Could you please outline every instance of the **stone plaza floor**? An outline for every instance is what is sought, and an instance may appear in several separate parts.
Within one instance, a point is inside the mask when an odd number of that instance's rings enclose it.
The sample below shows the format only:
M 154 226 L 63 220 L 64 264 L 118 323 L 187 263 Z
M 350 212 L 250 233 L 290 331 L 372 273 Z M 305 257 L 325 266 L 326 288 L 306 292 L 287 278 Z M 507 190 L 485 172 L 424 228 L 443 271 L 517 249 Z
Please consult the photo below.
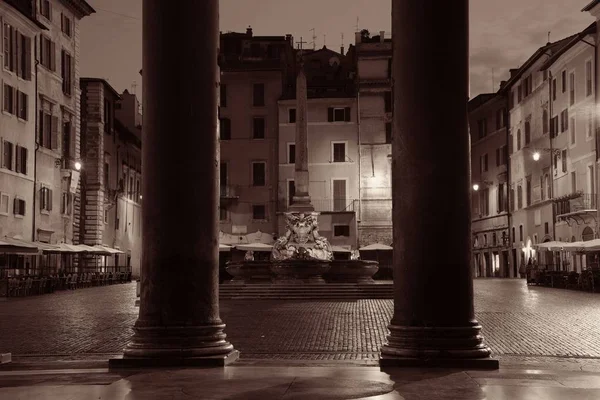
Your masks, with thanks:
M 226 332 L 230 340 L 241 353 L 242 359 L 377 361 L 379 348 L 384 341 L 393 307 L 393 300 L 317 301 L 221 300 L 221 316 L 227 325 Z M 527 287 L 524 280 L 479 279 L 474 281 L 476 317 L 484 327 L 483 333 L 494 354 L 502 358 L 553 358 L 567 362 L 570 358 L 592 362 L 600 357 L 600 294 L 542 287 Z M 131 328 L 137 317 L 138 309 L 135 305 L 135 283 L 60 292 L 48 295 L 0 300 L 0 351 L 13 353 L 13 358 L 107 358 L 120 352 L 132 334 Z
M 0 301 L 0 352 L 12 352 L 14 363 L 0 366 L 0 399 L 240 399 L 369 399 L 373 400 L 426 399 L 494 400 L 513 399 L 600 399 L 600 295 L 576 291 L 526 286 L 523 280 L 475 280 L 476 316 L 483 325 L 487 343 L 501 363 L 500 371 L 470 371 L 435 369 L 381 369 L 376 367 L 379 347 L 384 341 L 393 305 L 391 300 L 327 301 L 221 301 L 221 315 L 226 323 L 229 339 L 241 353 L 240 361 L 227 368 L 108 371 L 106 359 L 119 353 L 128 341 L 138 310 L 135 306 L 135 284 L 117 285 Z

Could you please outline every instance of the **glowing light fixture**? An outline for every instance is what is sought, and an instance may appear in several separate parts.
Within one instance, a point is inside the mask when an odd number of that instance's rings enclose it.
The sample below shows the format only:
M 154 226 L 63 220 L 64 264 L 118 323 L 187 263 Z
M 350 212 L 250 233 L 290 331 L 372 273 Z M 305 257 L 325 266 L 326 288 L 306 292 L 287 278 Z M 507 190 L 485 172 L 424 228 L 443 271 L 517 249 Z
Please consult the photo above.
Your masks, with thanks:
M 473 184 L 473 189 L 474 191 L 478 191 L 479 187 L 479 185 L 477 184 Z
M 534 161 L 538 161 L 540 158 L 540 153 L 536 151 L 536 152 L 533 153 L 533 159 Z
M 78 162 L 75 162 L 74 166 L 77 171 L 81 170 L 82 166 L 81 162 L 77 161 Z

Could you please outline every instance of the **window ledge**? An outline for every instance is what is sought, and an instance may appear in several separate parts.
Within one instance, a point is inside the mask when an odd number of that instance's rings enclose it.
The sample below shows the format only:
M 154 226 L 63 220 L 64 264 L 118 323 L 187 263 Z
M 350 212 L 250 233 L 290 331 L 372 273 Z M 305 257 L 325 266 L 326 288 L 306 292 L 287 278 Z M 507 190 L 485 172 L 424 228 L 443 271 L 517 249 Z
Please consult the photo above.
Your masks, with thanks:
M 16 218 L 23 219 L 24 217 L 24 215 L 18 214 L 14 214 L 15 219 Z
M 50 215 L 50 210 L 41 210 L 40 213 L 44 215 Z

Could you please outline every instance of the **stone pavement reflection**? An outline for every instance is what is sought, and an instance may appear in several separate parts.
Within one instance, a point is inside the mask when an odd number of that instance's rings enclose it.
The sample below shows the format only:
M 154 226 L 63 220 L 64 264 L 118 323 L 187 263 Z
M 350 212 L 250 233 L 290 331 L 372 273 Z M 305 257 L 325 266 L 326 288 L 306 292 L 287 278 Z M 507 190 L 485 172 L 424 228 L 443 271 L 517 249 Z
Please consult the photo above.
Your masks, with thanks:
M 391 300 L 327 301 L 228 301 L 221 301 L 221 314 L 228 327 L 227 331 L 230 338 L 242 352 L 242 359 L 305 360 L 340 360 L 348 362 L 376 362 L 380 345 L 385 340 L 386 326 L 391 316 L 393 304 Z M 522 280 L 493 280 L 475 280 L 475 306 L 477 319 L 483 323 L 485 339 L 499 359 L 527 358 L 528 362 L 548 362 L 551 356 L 553 363 L 570 363 L 571 357 L 587 364 L 598 363 L 594 358 L 600 358 L 600 295 L 561 289 L 527 287 Z M 135 285 L 125 284 L 0 301 L 0 348 L 11 351 L 16 360 L 25 355 L 61 359 L 92 357 L 102 360 L 120 352 L 131 336 L 138 309 L 134 307 Z
M 136 371 L 127 370 L 120 374 L 96 369 L 53 371 L 0 371 L 0 399 L 68 399 L 153 400 L 158 399 L 253 400 L 286 399 L 337 400 L 350 399 L 395 400 L 399 399 L 414 400 L 426 399 L 491 400 L 534 399 L 555 400 L 562 399 L 579 400 L 600 398 L 600 374 L 576 371 L 530 370 L 502 368 L 498 371 L 469 371 L 434 369 L 393 369 L 382 371 L 376 367 L 362 367 L 334 366 L 324 367 L 264 366 L 260 367 L 245 365 L 243 361 L 238 364 L 220 369 L 172 369 Z

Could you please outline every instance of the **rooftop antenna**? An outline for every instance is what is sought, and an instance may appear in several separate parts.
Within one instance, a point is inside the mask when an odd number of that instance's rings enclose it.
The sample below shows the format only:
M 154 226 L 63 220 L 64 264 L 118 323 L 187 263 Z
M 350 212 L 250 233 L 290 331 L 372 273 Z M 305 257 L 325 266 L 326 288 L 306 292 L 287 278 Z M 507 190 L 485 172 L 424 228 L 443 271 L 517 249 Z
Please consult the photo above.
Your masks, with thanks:
M 355 32 L 359 32 L 359 18 L 357 15 L 356 21 Z
M 133 94 L 136 95 L 136 91 L 137 85 L 136 81 L 133 81 L 132 85 L 131 86 Z
M 494 92 L 495 83 L 494 74 L 494 68 L 492 68 L 492 91 L 490 92 Z
M 547 35 L 548 39 L 548 44 L 550 44 L 550 39 L 551 31 L 549 31 Z
M 323 35 L 324 41 L 324 47 L 326 47 L 326 34 Z
M 313 42 L 312 40 L 313 50 L 316 50 L 316 42 L 317 38 L 315 28 L 312 28 L 310 31 L 312 32 L 312 36 Z

